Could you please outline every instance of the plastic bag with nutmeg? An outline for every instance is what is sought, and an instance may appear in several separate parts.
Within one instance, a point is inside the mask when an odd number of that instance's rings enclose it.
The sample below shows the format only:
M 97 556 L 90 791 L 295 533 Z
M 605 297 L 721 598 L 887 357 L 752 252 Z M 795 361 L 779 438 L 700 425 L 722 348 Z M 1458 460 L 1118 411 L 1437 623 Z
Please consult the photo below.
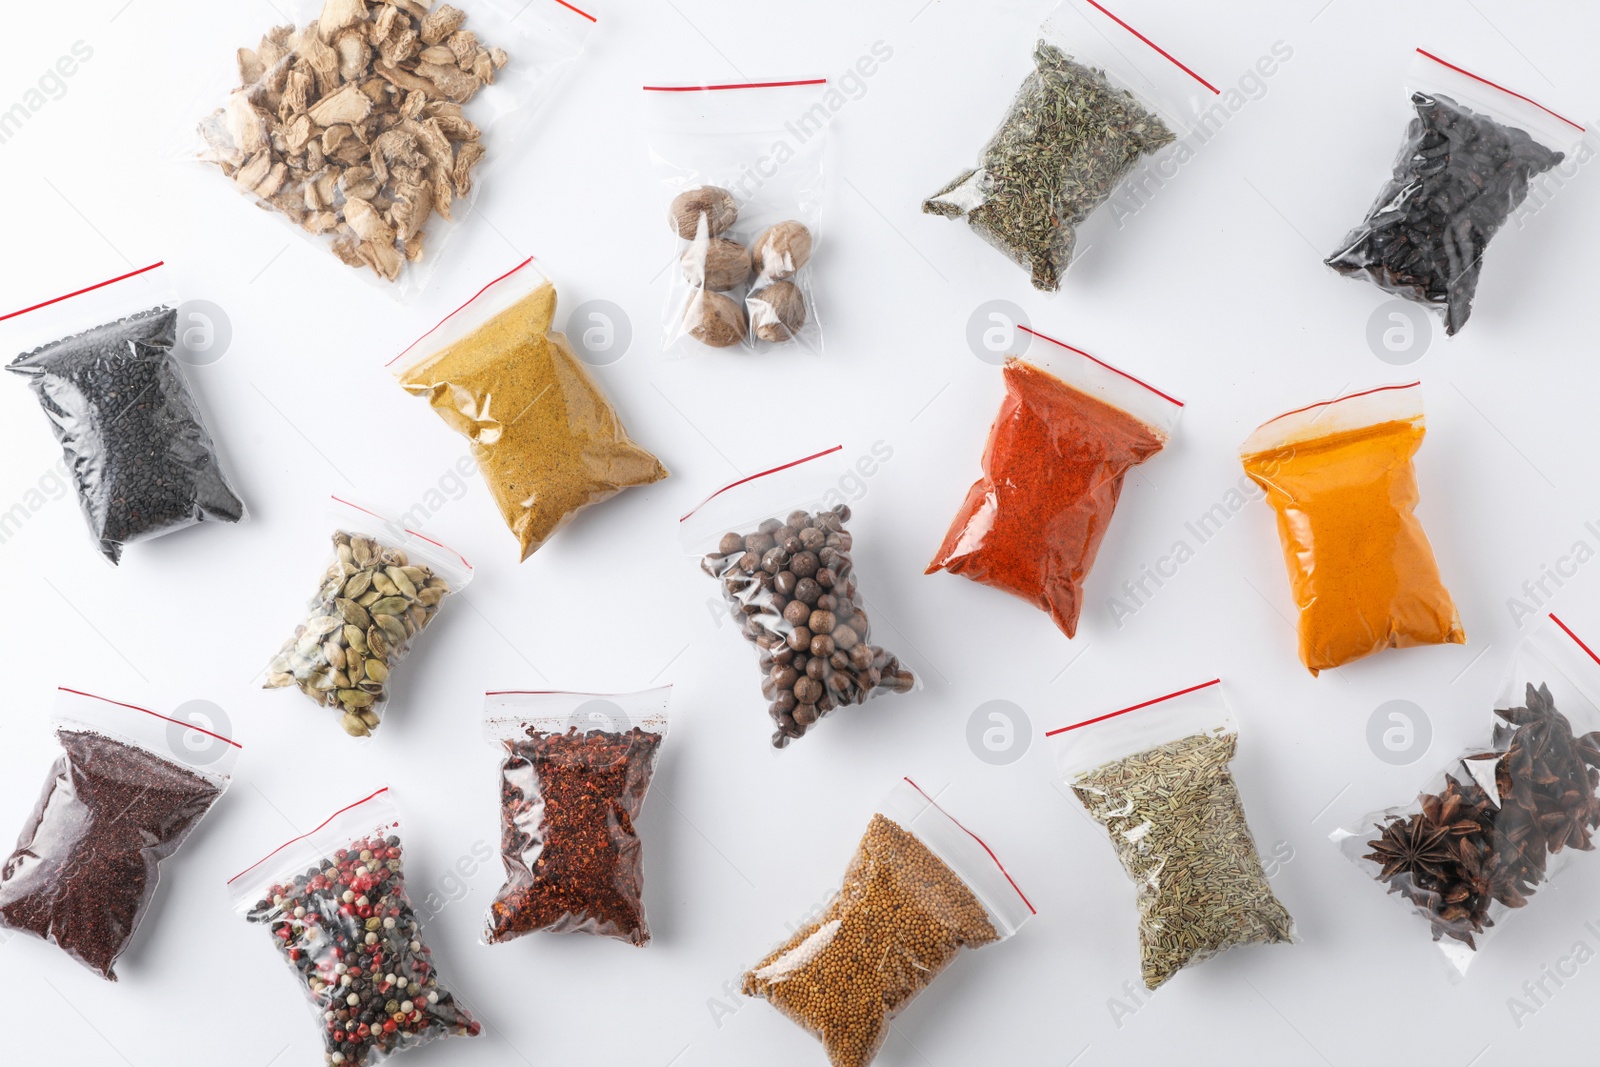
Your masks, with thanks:
M 849 495 L 862 484 L 856 474 L 874 459 L 865 456 L 846 469 L 837 446 L 741 479 L 719 489 L 679 521 L 684 549 L 702 556 L 702 569 L 719 583 L 728 610 L 743 637 L 757 647 L 764 694 L 774 726 L 772 745 L 782 749 L 829 713 L 885 693 L 903 693 L 918 687 L 916 676 L 893 653 L 874 643 L 865 598 L 856 578 Z
M 1036 911 L 989 847 L 936 804 L 910 778 L 904 778 L 877 808 L 836 892 L 824 906 L 795 926 L 793 934 L 741 977 L 743 994 L 762 998 L 822 1042 L 832 1067 L 866 1067 L 881 1049 L 893 1019 L 966 948 L 977 948 L 1010 938 Z
M 668 294 L 664 312 L 664 353 L 679 358 L 713 349 L 770 351 L 797 350 L 820 356 L 823 338 L 814 299 L 813 264 L 820 250 L 825 148 L 832 114 L 845 98 L 823 78 L 753 83 L 645 86 L 648 147 L 658 183 Z

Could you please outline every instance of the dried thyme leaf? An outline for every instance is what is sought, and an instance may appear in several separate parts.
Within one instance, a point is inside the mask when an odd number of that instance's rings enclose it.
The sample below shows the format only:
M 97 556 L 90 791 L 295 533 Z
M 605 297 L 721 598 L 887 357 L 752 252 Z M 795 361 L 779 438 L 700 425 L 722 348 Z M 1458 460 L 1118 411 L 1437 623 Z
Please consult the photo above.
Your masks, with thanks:
M 1140 918 L 1141 970 L 1146 987 L 1154 989 L 1182 968 L 1241 944 L 1288 942 L 1292 935 L 1292 918 L 1274 895 L 1267 880 L 1228 765 L 1236 749 L 1237 733 L 1189 736 L 1104 765 L 1073 780 L 1072 788 L 1089 813 L 1106 827 L 1119 859 L 1136 885 Z
M 1035 49 L 1035 70 L 1025 79 L 1001 127 L 985 149 L 980 166 L 961 175 L 923 203 L 923 212 L 953 218 L 965 215 L 975 232 L 1031 272 L 1034 287 L 1054 292 L 1075 251 L 1076 227 L 1106 200 L 1143 157 L 1175 142 L 1175 134 L 1129 92 L 1112 85 L 1103 71 L 1076 62 L 1058 48 L 1040 40 Z

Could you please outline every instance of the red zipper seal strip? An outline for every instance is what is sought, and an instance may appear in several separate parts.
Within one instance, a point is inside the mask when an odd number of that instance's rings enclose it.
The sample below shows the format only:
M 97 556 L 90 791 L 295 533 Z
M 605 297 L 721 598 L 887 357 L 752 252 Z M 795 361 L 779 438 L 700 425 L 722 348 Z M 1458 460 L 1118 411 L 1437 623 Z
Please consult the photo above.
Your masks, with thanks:
M 909 777 L 902 778 L 937 810 L 982 847 L 1032 914 L 1037 916 L 1037 911 L 1017 884 L 1008 873 L 999 859 L 986 843 L 947 812 Z
M 1090 360 L 1094 363 L 1142 387 L 1181 408 L 1185 406 L 1184 402 L 1158 389 L 1146 382 L 1112 365 L 1101 360 L 1087 352 L 1032 329 L 1026 325 L 1018 324 L 1017 328 L 1030 335 L 1042 339 Z
M 1531 105 L 1581 132 L 1586 132 L 1586 128 L 1532 99 L 1453 64 L 1419 47 L 1417 53 L 1449 69 Z
M 741 485 L 828 455 L 841 451 L 843 445 L 836 445 L 828 449 L 734 481 L 715 491 L 698 505 L 680 518 L 680 522 L 685 521 L 711 501 L 726 492 Z
M 439 329 L 451 318 L 462 311 L 496 284 L 515 274 L 533 262 L 534 257 L 530 256 L 510 270 L 487 283 L 470 298 L 445 316 L 437 323 L 414 341 L 388 362 L 385 366 L 391 366 L 433 333 Z
M 827 78 L 765 82 L 754 82 L 688 86 L 668 86 L 646 85 L 641 88 L 645 91 L 660 92 L 689 92 L 801 86 L 826 84 Z
M 1554 613 L 1550 613 L 1549 618 L 1564 632 L 1586 653 L 1598 664 L 1600 664 L 1600 655 L 1598 655 L 1562 621 Z
M 86 287 L 4 315 L 0 315 L 0 322 L 52 305 L 150 271 L 163 266 L 165 261 L 158 261 L 152 264 Z
M 405 533 L 435 546 L 456 556 L 468 570 L 475 570 L 468 560 L 456 550 L 445 544 L 412 529 L 400 527 Z M 331 494 L 331 499 L 385 522 L 391 522 L 387 517 L 362 506 Z
M 387 785 L 363 798 L 335 812 L 313 829 L 288 840 L 266 855 L 228 880 L 227 884 L 231 884 L 263 864 L 288 847 L 319 832 L 339 816 L 364 804 L 389 790 Z
M 1218 678 L 1128 707 L 1074 724 L 1048 731 L 1044 736 L 1049 737 L 1091 725 L 1181 696 L 1220 684 L 1220 678 Z
M 1265 426 L 1288 417 L 1321 407 L 1325 407 L 1348 400 L 1387 391 L 1408 389 L 1420 386 L 1420 381 L 1415 381 L 1410 383 L 1381 386 L 1325 401 L 1315 403 L 1283 413 L 1260 425 Z
M 1189 75 L 1215 95 L 1220 95 L 1220 91 L 1208 81 L 1152 41 L 1095 0 L 1087 0 L 1088 3 Z
M 227 737 L 195 724 L 172 718 L 149 709 L 63 686 L 58 688 L 59 691 L 81 696 L 137 711 L 185 728 L 194 730 L 242 750 L 242 745 Z
M 587 19 L 592 23 L 598 23 L 597 18 L 593 15 L 564 0 L 555 0 L 555 2 Z

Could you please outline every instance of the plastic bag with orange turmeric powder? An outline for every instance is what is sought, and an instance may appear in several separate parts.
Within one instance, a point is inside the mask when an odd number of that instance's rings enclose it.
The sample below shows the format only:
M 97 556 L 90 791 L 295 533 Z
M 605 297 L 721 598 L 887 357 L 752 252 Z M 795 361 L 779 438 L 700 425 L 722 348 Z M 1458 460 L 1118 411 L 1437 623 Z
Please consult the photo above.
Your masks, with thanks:
M 1003 371 L 1006 392 L 982 457 L 983 476 L 974 482 L 926 573 L 944 570 L 1011 593 L 1046 612 L 1069 639 L 1075 636 L 1083 601 L 1083 585 L 1113 516 L 1127 471 L 1161 451 L 1175 428 L 1183 403 L 1086 353 L 1030 330 L 1017 336 L 1028 339 L 1027 359 L 1007 358 Z
M 1420 497 L 1412 461 L 1425 433 L 1419 384 L 1402 386 L 1386 386 L 1289 412 L 1259 426 L 1240 449 L 1245 472 L 1262 487 L 1274 512 L 1299 618 L 1299 656 L 1313 675 L 1390 647 L 1466 642 L 1454 601 L 1442 582 L 1432 548 L 1413 510 Z

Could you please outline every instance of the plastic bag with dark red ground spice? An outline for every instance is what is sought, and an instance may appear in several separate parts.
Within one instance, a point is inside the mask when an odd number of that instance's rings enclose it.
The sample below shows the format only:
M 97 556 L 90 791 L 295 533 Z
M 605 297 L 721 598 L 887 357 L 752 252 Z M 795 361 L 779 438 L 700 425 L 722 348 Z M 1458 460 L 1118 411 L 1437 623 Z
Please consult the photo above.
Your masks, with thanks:
M 174 853 L 225 790 L 238 746 L 226 738 L 144 709 L 65 689 L 59 690 L 53 719 L 62 752 L 0 875 L 0 926 L 30 933 L 53 943 L 107 979 L 115 981 L 114 964 L 130 943 L 157 889 L 160 862 Z
M 439 975 L 405 885 L 400 819 L 385 787 L 329 817 L 313 831 L 289 841 L 227 883 L 237 912 L 248 921 L 268 926 L 275 946 L 297 975 L 323 1033 L 326 1065 L 369 1067 L 399 1053 L 445 1036 L 478 1036 L 482 1025 L 461 1005 Z
M 1075 635 L 1082 607 L 1083 586 L 1111 521 L 1127 471 L 1161 450 L 1175 427 L 1182 403 L 1072 347 L 1033 333 L 1027 361 L 1010 357 L 1002 370 L 1007 392 L 991 429 L 982 460 L 983 476 L 975 481 L 926 573 L 945 570 L 1011 593 L 1046 611 L 1069 639 Z
M 486 917 L 485 942 L 504 942 L 531 932 L 580 932 L 613 937 L 642 947 L 650 938 L 643 902 L 642 844 L 635 826 L 667 730 L 670 686 L 637 693 L 608 695 L 549 692 L 496 692 L 485 695 L 485 736 L 506 751 L 501 765 L 502 857 L 508 874 Z

